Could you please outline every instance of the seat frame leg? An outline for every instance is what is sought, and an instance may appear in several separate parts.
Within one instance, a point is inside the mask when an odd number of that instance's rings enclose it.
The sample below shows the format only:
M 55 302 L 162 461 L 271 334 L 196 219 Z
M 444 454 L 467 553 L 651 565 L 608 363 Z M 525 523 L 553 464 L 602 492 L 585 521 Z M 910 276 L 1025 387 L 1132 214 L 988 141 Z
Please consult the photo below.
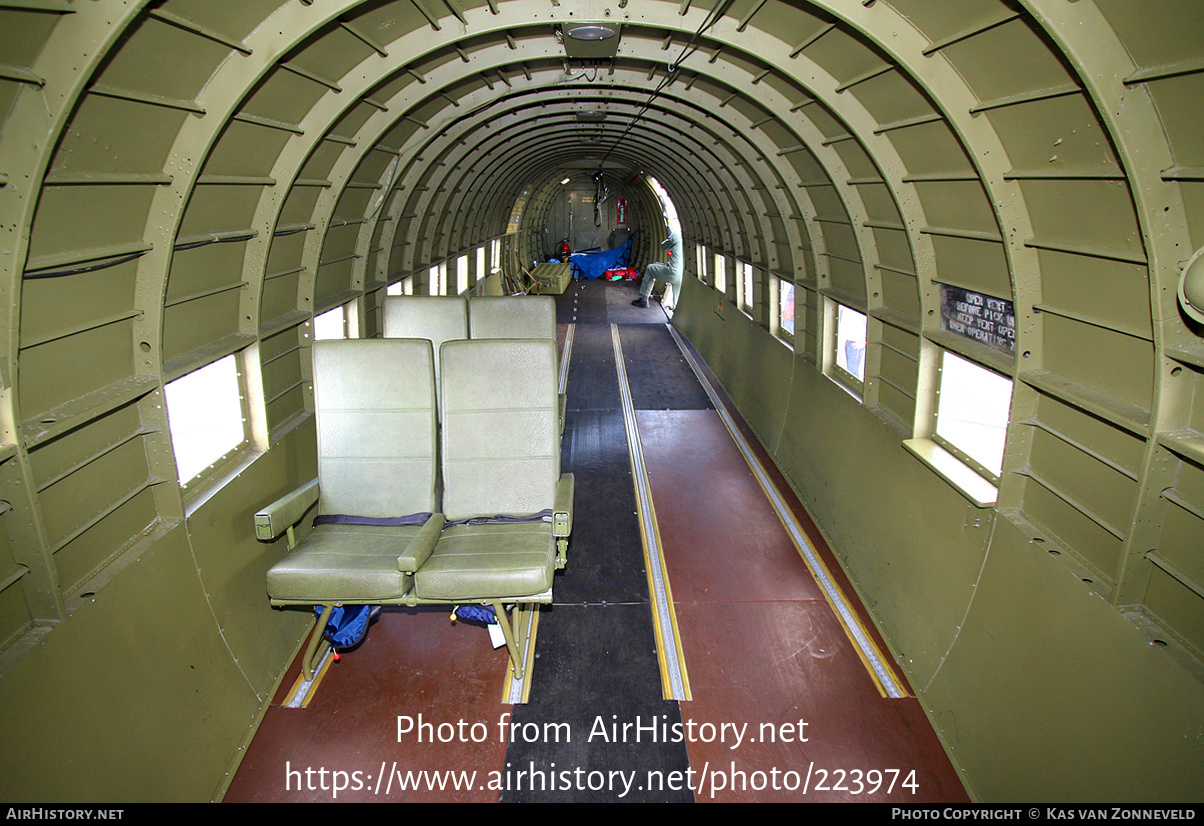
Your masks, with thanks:
M 314 680 L 317 664 L 326 653 L 329 645 L 324 645 L 323 633 L 335 605 L 333 602 L 329 604 L 323 604 L 323 611 L 314 628 L 302 660 L 302 670 L 304 678 L 308 681 Z
M 487 603 L 493 608 L 499 625 L 502 631 L 510 657 L 515 680 L 522 679 L 524 671 L 520 647 L 517 643 L 514 632 L 509 619 L 505 611 L 504 605 L 499 601 L 491 601 Z M 521 647 L 525 649 L 525 644 Z

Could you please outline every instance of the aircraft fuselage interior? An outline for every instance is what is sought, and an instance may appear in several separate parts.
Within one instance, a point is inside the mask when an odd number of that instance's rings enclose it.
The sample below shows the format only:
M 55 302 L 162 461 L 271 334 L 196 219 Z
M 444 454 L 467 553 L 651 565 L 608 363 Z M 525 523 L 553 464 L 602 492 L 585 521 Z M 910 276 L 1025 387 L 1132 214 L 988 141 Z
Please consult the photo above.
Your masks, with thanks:
M 262 801 L 1204 802 L 1204 2 L 1166 0 L 0 0 L 0 563 L 0 799 L 8 803 Z M 351 605 L 368 604 L 366 634 L 336 657 L 315 622 Z

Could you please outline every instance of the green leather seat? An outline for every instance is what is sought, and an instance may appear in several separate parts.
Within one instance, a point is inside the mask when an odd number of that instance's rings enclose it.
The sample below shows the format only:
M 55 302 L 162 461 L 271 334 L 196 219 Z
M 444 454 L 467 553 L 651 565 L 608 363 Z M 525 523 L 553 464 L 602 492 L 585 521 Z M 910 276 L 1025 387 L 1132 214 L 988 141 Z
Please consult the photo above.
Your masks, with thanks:
M 555 299 L 550 296 L 478 296 L 469 300 L 469 325 L 470 337 L 474 339 L 556 339 L 556 322 Z
M 383 305 L 383 334 L 385 338 L 417 338 L 431 341 L 435 354 L 446 340 L 469 339 L 468 318 L 468 301 L 462 296 L 386 296 Z M 436 358 L 435 367 L 436 385 L 439 380 L 439 364 Z
M 480 296 L 469 299 L 469 330 L 471 339 L 541 339 L 556 340 L 556 316 L 555 299 L 550 296 Z M 566 414 L 567 398 L 561 394 L 558 398 L 558 432 L 563 432 Z
M 374 521 L 435 512 L 436 454 L 435 392 L 432 345 L 427 340 L 375 340 L 319 341 L 312 345 L 318 457 L 318 485 L 309 487 L 310 493 L 285 498 L 256 514 L 257 530 L 262 538 L 271 538 L 298 521 L 316 497 L 319 518 L 342 516 Z M 369 524 L 321 524 L 268 572 L 268 592 L 274 604 L 312 604 L 399 601 L 412 585 L 412 571 L 422 564 L 437 538 L 441 520 L 437 515 L 424 531 L 423 524 L 392 526 Z
M 549 602 L 553 573 L 558 564 L 557 545 L 571 530 L 572 475 L 560 473 L 556 346 L 554 340 L 485 340 L 447 341 L 440 349 L 441 371 L 443 510 L 447 523 L 433 553 L 415 575 L 415 593 L 421 600 Z M 499 517 L 534 519 L 520 524 L 495 520 Z M 486 524 L 456 525 L 463 520 L 487 520 Z

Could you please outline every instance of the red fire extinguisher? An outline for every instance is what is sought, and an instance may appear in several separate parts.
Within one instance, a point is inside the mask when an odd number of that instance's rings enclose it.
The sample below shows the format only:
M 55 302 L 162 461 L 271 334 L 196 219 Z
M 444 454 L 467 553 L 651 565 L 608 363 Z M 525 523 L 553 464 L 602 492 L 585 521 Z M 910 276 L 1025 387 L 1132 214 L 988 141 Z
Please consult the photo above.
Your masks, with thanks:
M 561 261 L 567 264 L 571 252 L 571 248 L 566 238 L 560 246 Z

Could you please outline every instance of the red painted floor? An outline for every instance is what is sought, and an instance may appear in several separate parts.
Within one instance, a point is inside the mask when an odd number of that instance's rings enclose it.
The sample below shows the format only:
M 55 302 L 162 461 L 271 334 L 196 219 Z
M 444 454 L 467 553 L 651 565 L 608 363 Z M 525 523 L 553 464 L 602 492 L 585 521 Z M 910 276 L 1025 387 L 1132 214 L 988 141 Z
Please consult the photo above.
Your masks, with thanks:
M 714 410 L 639 411 L 638 422 L 694 700 L 682 703 L 682 719 L 696 721 L 699 737 L 689 744 L 690 766 L 701 774 L 695 799 L 722 802 L 907 802 L 968 801 L 965 791 L 916 700 L 883 698 Z

